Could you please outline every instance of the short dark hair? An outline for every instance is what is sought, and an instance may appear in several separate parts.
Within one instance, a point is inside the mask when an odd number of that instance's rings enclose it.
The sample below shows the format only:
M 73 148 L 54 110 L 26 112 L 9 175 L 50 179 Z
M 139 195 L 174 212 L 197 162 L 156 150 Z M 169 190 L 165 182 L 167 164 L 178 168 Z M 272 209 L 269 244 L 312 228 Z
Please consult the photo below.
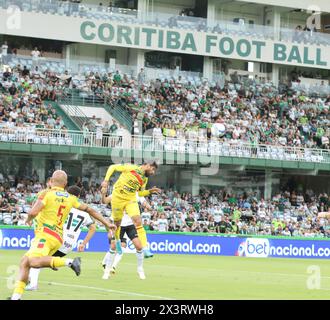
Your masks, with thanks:
M 70 185 L 67 189 L 67 191 L 68 193 L 77 197 L 79 197 L 81 192 L 81 188 L 75 185 L 71 186 Z
M 152 166 L 157 169 L 158 167 L 158 163 L 155 161 L 147 161 L 145 162 L 144 163 L 144 164 L 148 164 Z

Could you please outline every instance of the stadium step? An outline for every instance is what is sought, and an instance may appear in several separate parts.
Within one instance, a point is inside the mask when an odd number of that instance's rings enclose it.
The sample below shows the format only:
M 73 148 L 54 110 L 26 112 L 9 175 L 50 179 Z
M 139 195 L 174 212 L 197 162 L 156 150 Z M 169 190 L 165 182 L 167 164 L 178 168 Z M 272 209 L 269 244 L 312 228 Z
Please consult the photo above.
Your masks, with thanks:
M 71 119 L 57 103 L 53 101 L 46 101 L 47 104 L 51 104 L 54 109 L 55 109 L 57 114 L 62 117 L 63 120 L 65 125 L 68 129 L 69 130 L 80 130 L 80 127 Z
M 105 102 L 103 98 L 93 97 L 86 97 L 82 96 L 80 92 L 76 90 L 72 90 L 69 96 L 60 100 L 59 99 L 59 104 L 75 106 L 91 106 L 97 108 L 102 108 L 108 112 L 112 117 L 122 125 L 131 133 L 133 123 L 131 114 L 130 114 L 125 105 L 121 105 L 117 102 L 109 103 Z

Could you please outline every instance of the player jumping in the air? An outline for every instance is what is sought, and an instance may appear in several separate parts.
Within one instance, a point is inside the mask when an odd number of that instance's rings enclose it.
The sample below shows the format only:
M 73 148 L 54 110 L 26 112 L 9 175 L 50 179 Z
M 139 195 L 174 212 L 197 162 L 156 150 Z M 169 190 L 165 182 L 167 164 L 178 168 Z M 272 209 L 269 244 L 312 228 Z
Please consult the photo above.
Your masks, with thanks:
M 137 262 L 138 263 L 137 272 L 141 280 L 146 279 L 143 267 L 143 259 L 144 257 L 142 249 L 142 245 L 137 233 L 135 226 L 131 218 L 125 213 L 121 222 L 120 231 L 120 237 L 121 247 L 126 248 L 127 245 L 125 235 L 130 239 L 136 248 Z M 105 270 L 102 279 L 109 279 L 110 274 L 114 274 L 118 265 L 122 258 L 123 253 L 116 253 L 116 242 L 114 238 L 109 239 L 110 245 L 110 249 L 106 254 L 103 260 L 102 264 Z M 151 209 L 147 201 L 144 197 L 138 197 L 137 195 L 137 199 L 143 206 Z M 111 196 L 107 197 L 102 193 L 102 202 L 110 206 L 111 200 Z
M 78 247 L 78 251 L 80 252 L 84 251 L 85 247 L 96 231 L 96 227 L 95 222 L 91 219 L 90 215 L 83 211 L 73 208 L 72 208 L 66 221 L 64 225 L 63 234 L 63 244 L 59 250 L 54 253 L 52 257 L 63 257 L 73 250 L 73 248 L 77 242 L 83 227 L 87 227 L 89 230 L 85 238 L 82 242 Z M 38 289 L 38 280 L 41 269 L 31 268 L 29 275 L 29 283 L 25 289 L 33 291 Z M 78 199 L 80 197 L 81 189 L 77 186 L 71 186 L 67 188 L 67 192 L 71 195 L 75 195 Z
M 110 178 L 114 172 L 122 172 L 115 184 L 112 194 L 111 206 L 112 208 L 112 216 L 117 227 L 115 234 L 116 244 L 116 249 L 118 253 L 122 253 L 120 238 L 120 225 L 125 210 L 129 217 L 130 216 L 136 228 L 137 233 L 142 245 L 145 257 L 148 258 L 153 256 L 147 246 L 147 239 L 146 232 L 142 225 L 139 206 L 136 197 L 136 192 L 141 197 L 148 196 L 153 193 L 157 194 L 161 192 L 161 190 L 155 187 L 148 190 L 145 190 L 148 181 L 148 177 L 154 175 L 158 166 L 156 162 L 150 163 L 146 163 L 140 166 L 128 164 L 124 165 L 119 164 L 110 166 L 107 171 L 104 181 L 102 183 L 102 193 L 106 194 Z
M 63 243 L 63 224 L 73 207 L 86 212 L 110 229 L 115 229 L 116 227 L 110 223 L 94 210 L 83 203 L 79 203 L 77 198 L 64 190 L 67 183 L 67 176 L 64 171 L 58 170 L 53 173 L 51 180 L 51 189 L 38 198 L 29 213 L 26 223 L 31 225 L 34 218 L 38 216 L 38 220 L 34 238 L 29 249 L 22 258 L 20 264 L 19 276 L 11 300 L 20 300 L 27 284 L 30 268 L 47 268 L 45 267 L 56 268 L 66 266 L 71 267 L 78 277 L 81 272 L 81 262 L 80 258 L 71 259 L 67 259 L 60 257 L 51 256 L 60 248 Z

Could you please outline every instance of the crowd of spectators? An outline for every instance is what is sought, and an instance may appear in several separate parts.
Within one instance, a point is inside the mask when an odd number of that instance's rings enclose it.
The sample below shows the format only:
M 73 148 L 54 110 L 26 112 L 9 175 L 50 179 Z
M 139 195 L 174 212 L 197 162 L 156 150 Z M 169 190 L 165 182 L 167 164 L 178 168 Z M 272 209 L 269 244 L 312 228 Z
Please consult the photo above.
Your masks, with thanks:
M 194 232 L 228 234 L 312 237 L 330 237 L 330 220 L 316 217 L 321 212 L 330 212 L 330 196 L 325 193 L 316 194 L 309 189 L 302 193 L 299 188 L 291 191 L 285 190 L 275 193 L 270 200 L 264 200 L 257 191 L 234 192 L 228 189 L 211 190 L 201 190 L 199 195 L 195 196 L 189 193 L 180 193 L 171 189 L 165 190 L 159 195 L 152 195 L 148 200 L 150 206 L 146 207 L 141 213 L 143 224 L 147 231 Z M 0 223 L 5 224 L 24 225 L 27 213 L 35 199 L 37 193 L 46 186 L 38 181 L 38 175 L 34 172 L 32 177 L 20 179 L 12 175 L 5 175 L 0 172 Z M 85 178 L 81 179 L 78 178 L 75 182 L 82 190 L 81 198 L 105 216 L 111 216 L 111 209 L 102 204 L 101 200 L 100 185 Z
M 10 130 L 12 129 L 21 130 L 25 132 L 27 128 L 32 130 L 45 129 L 52 129 L 59 130 L 63 136 L 67 136 L 67 128 L 63 118 L 59 116 L 54 106 L 51 102 L 68 95 L 72 88 L 72 76 L 66 71 L 61 75 L 57 75 L 49 71 L 41 72 L 37 64 L 32 71 L 25 66 L 18 65 L 12 69 L 8 68 L 0 74 L 0 128 Z M 101 122 L 95 115 L 83 125 L 82 130 L 87 140 L 91 133 L 96 133 L 96 139 L 103 139 L 102 145 L 109 145 L 105 141 L 108 135 L 121 135 L 122 126 L 114 120 L 110 125 L 109 121 Z
M 46 100 L 55 100 L 58 94 L 62 94 L 68 86 L 65 80 L 61 80 L 53 74 L 49 73 L 42 74 L 36 65 L 33 71 L 19 65 L 12 70 L 8 68 L 2 73 L 0 73 L 0 126 L 9 129 L 15 127 L 28 127 L 32 126 L 36 128 L 53 129 L 57 129 L 66 130 L 65 124 L 61 116 L 59 116 L 53 106 Z
M 145 73 L 142 68 L 136 79 L 123 75 L 118 71 L 103 75 L 91 72 L 75 87 L 81 91 L 81 96 L 105 99 L 112 105 L 119 106 L 128 110 L 136 123 L 140 123 L 141 131 L 159 137 L 174 137 L 185 139 L 215 138 L 221 142 L 225 141 L 275 145 L 317 148 L 329 148 L 329 114 L 330 96 L 317 97 L 313 96 L 308 96 L 305 92 L 282 87 L 276 88 L 271 82 L 261 83 L 256 79 L 243 82 L 233 77 L 233 81 L 220 83 L 204 81 L 197 85 L 180 76 L 175 79 L 155 79 L 148 82 Z M 134 131 L 140 125 L 136 124 L 133 129 L 133 133 L 141 132 L 140 130 Z
M 174 79 L 159 79 L 147 80 L 144 69 L 141 69 L 136 79 L 118 71 L 106 73 L 90 72 L 83 75 L 70 75 L 66 70 L 61 76 L 49 71 L 41 72 L 36 65 L 32 71 L 18 65 L 11 70 L 7 68 L 0 76 L 0 122 L 10 126 L 22 123 L 31 123 L 48 128 L 63 128 L 64 123 L 51 106 L 43 101 L 48 100 L 55 100 L 72 95 L 72 88 L 80 97 L 102 103 L 107 102 L 112 108 L 124 108 L 131 114 L 133 121 L 132 134 L 144 133 L 158 138 L 169 137 L 189 140 L 214 139 L 220 142 L 240 143 L 256 145 L 260 144 L 329 149 L 330 123 L 329 110 L 330 96 L 308 96 L 305 92 L 283 87 L 276 87 L 270 82 L 260 83 L 257 79 L 242 81 L 237 77 L 233 76 L 231 81 L 221 82 L 200 81 L 200 83 L 192 82 L 180 76 Z M 109 124 L 102 123 L 106 129 Z

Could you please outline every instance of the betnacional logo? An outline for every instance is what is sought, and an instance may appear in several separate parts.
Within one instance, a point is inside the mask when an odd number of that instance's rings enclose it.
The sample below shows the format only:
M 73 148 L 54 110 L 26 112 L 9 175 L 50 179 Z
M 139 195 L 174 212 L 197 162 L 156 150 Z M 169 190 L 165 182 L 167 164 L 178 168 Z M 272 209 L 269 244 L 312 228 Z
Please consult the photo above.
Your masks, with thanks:
M 270 244 L 268 239 L 248 238 L 245 241 L 241 242 L 235 254 L 236 256 L 255 257 L 259 257 L 261 258 L 268 257 L 270 248 Z

